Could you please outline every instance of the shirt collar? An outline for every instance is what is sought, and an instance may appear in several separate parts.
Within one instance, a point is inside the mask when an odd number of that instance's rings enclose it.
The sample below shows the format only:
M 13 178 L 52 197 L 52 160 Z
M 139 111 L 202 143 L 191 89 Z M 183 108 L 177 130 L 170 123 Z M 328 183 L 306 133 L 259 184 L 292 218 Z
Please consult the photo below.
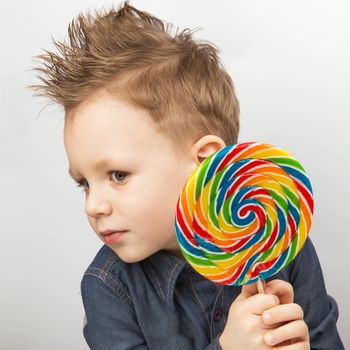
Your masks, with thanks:
M 155 289 L 159 295 L 161 299 L 167 302 L 171 301 L 173 299 L 176 282 L 182 270 L 186 269 L 191 270 L 193 269 L 190 264 L 186 261 L 175 256 L 169 253 L 164 250 L 160 250 L 146 259 L 144 261 L 145 267 L 147 271 L 149 277 Z

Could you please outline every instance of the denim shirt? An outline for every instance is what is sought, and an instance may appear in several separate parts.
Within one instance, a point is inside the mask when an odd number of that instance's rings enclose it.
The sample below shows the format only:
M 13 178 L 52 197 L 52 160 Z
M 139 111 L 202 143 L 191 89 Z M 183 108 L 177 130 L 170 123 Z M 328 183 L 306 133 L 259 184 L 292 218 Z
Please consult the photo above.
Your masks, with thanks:
M 221 349 L 218 339 L 225 326 L 230 306 L 240 293 L 241 287 L 219 285 L 198 274 L 187 262 L 162 250 L 137 263 L 125 263 L 107 245 L 103 245 L 85 272 L 81 282 L 81 292 L 85 313 L 83 334 L 91 350 L 122 350 L 133 349 L 142 350 L 146 349 L 157 350 L 188 350 Z M 309 237 L 301 251 L 291 264 L 269 279 L 282 279 L 292 284 L 294 291 L 294 302 L 299 304 L 304 310 L 304 319 L 309 329 L 311 349 L 340 350 L 344 348 L 336 327 L 338 316 L 337 302 L 327 294 L 319 261 Z

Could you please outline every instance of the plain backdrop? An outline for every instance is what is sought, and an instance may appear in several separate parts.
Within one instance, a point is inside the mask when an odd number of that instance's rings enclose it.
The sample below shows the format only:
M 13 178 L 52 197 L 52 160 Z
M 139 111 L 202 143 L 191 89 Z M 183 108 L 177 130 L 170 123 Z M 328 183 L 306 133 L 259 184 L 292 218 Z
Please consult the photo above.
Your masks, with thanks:
M 350 143 L 349 132 L 350 38 L 349 1 L 272 0 L 190 1 L 135 0 L 130 3 L 181 28 L 201 28 L 194 37 L 213 42 L 220 50 L 224 65 L 233 78 L 241 106 L 241 132 L 239 141 L 258 141 L 272 143 L 290 152 L 302 163 L 313 185 L 315 200 L 315 215 L 310 235 L 317 249 L 323 270 L 328 292 L 337 300 L 340 312 L 338 327 L 345 345 L 350 347 L 349 256 L 349 155 Z M 26 86 L 37 81 L 32 70 L 34 63 L 31 58 L 52 47 L 51 35 L 57 39 L 65 39 L 68 22 L 80 12 L 121 4 L 94 0 L 71 0 L 50 1 L 30 0 L 19 2 L 0 1 L 1 59 L 0 74 L 0 196 L 1 214 L 0 251 L 0 349 L 23 350 L 81 350 L 88 349 L 82 334 L 83 318 L 84 313 L 80 293 L 80 282 L 83 273 L 102 244 L 89 226 L 83 210 L 84 194 L 74 184 L 67 174 L 68 165 L 63 144 L 63 114 L 61 108 L 34 97 Z

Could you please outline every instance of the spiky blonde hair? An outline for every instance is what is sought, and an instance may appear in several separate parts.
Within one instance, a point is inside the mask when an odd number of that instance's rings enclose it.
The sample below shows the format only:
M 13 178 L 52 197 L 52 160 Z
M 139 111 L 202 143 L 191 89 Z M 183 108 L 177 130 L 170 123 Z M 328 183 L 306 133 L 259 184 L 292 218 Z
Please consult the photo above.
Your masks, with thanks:
M 183 152 L 191 142 L 207 134 L 219 135 L 227 145 L 237 142 L 239 130 L 239 105 L 232 80 L 223 67 L 218 56 L 219 50 L 209 41 L 197 41 L 193 39 L 193 32 L 187 28 L 172 35 L 170 25 L 148 13 L 137 9 L 126 1 L 117 9 L 101 10 L 94 13 L 80 14 L 68 25 L 68 41 L 53 40 L 56 52 L 44 50 L 44 54 L 36 56 L 40 66 L 34 68 L 42 84 L 30 86 L 38 95 L 45 96 L 63 106 L 67 118 L 71 111 L 98 89 L 104 88 L 121 96 L 133 105 L 146 109 L 162 131 L 166 133 Z

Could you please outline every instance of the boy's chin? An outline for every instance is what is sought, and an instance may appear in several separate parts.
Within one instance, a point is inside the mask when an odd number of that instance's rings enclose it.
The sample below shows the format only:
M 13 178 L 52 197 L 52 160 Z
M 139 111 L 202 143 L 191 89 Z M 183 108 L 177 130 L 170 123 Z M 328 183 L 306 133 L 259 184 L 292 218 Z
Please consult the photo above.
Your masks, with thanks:
M 136 263 L 145 259 L 151 255 L 153 254 L 153 252 L 150 254 L 149 252 L 143 251 L 139 251 L 136 249 L 132 249 L 134 250 L 130 251 L 127 249 L 117 248 L 110 245 L 108 246 L 117 254 L 120 259 L 126 263 Z

